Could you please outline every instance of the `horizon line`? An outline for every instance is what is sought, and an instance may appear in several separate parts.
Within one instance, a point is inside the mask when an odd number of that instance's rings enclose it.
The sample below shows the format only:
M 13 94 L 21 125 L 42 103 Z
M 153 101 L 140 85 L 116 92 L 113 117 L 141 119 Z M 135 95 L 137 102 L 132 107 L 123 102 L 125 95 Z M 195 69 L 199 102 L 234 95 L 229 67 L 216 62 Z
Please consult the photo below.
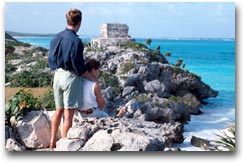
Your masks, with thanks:
M 150 36 L 152 37 L 138 36 L 140 37 L 136 36 L 138 37 L 133 37 L 131 38 L 146 39 L 150 39 L 148 38 L 155 39 L 176 39 L 174 40 L 181 39 L 234 39 L 235 41 L 235 37 L 196 37 L 188 36 L 190 37 L 176 36 L 170 36 L 166 37 L 162 36 Z M 13 37 L 52 37 L 56 35 L 58 33 L 45 33 L 47 34 L 41 33 L 30 33 L 22 32 L 18 32 L 6 30 L 4 31 L 7 32 L 8 34 L 8 32 L 16 34 L 17 35 L 13 35 Z M 96 35 L 92 35 L 86 34 L 88 35 L 82 34 L 80 35 L 76 34 L 80 37 L 83 37 L 81 36 L 88 38 L 98 38 L 101 36 Z M 37 36 L 17 36 L 19 35 L 39 35 Z M 51 35 L 49 36 L 46 35 Z

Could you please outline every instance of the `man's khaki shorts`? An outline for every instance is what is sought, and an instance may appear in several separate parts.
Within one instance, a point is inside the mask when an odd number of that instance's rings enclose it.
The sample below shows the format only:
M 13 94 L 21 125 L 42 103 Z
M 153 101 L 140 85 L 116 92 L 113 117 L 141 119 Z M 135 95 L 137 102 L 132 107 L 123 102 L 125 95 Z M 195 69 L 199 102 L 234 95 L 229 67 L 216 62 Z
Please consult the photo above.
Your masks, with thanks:
M 82 77 L 77 75 L 74 72 L 64 70 L 60 68 L 55 71 L 54 78 L 53 88 L 54 92 L 54 97 L 56 109 L 63 109 L 61 108 L 68 109 L 72 109 L 81 108 L 82 102 Z

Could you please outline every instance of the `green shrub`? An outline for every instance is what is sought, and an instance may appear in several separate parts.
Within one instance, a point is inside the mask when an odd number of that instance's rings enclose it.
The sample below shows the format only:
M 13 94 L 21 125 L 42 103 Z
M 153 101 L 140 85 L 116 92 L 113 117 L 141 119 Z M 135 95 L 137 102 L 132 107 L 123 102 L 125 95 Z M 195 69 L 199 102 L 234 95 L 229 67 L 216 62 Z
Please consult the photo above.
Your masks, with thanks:
M 5 63 L 8 63 L 8 61 L 13 60 L 20 59 L 20 57 L 16 54 L 9 53 L 5 55 Z
M 128 78 L 127 76 L 120 76 L 120 79 L 125 80 L 129 79 Z
M 160 52 L 161 46 L 159 44 L 156 48 L 156 51 L 159 52 Z
M 164 108 L 169 108 L 170 107 L 170 103 L 167 101 L 168 102 L 164 102 L 162 106 Z
M 185 68 L 186 64 L 184 64 L 183 63 L 182 68 Z
M 123 65 L 122 63 L 121 72 L 120 74 L 124 74 L 128 72 L 132 69 L 136 67 L 136 66 L 133 62 L 129 61 L 130 62 L 125 62 Z
M 45 59 L 44 60 L 41 56 L 41 58 L 36 58 L 36 60 L 34 60 L 38 63 L 30 67 L 35 71 L 39 71 L 37 70 L 46 69 L 44 68 L 49 67 L 48 61 Z
M 10 44 L 5 44 L 5 54 L 13 54 L 14 50 L 15 52 L 15 47 L 13 46 L 8 45 Z
M 15 66 L 9 63 L 6 63 L 5 66 L 5 83 L 9 82 L 9 81 L 11 74 L 15 72 L 16 68 Z
M 146 43 L 149 47 L 152 41 L 149 37 L 147 40 L 146 38 L 145 45 Z
M 180 97 L 172 95 L 169 97 L 169 100 L 171 100 L 176 102 L 180 100 Z
M 109 87 L 110 85 L 112 88 L 113 92 L 117 95 L 119 95 L 121 92 L 121 87 L 119 85 L 119 81 L 117 77 L 104 71 L 101 71 L 99 77 L 99 79 L 98 80 L 101 85 L 105 88 Z
M 117 77 L 111 74 L 109 74 L 106 72 L 105 71 L 101 71 L 99 77 L 99 83 L 103 84 L 104 87 L 110 87 L 108 86 L 117 87 L 119 86 L 119 82 Z
M 153 102 L 151 103 L 152 107 L 159 107 L 159 108 L 163 106 L 159 103 L 157 102 Z
M 166 56 L 168 57 L 171 56 L 171 52 L 166 52 L 165 55 Z
M 36 98 L 34 98 L 32 93 L 31 90 L 26 91 L 22 89 L 16 93 L 8 102 L 5 107 L 5 125 L 7 126 L 11 126 L 15 124 L 18 121 L 23 118 L 24 115 L 26 115 L 26 113 L 31 111 L 34 110 L 41 110 L 41 102 Z M 12 125 L 11 123 L 12 121 Z
M 184 59 L 180 58 L 177 60 L 177 64 L 176 62 L 175 66 L 180 67 L 183 62 L 183 60 Z
M 168 63 L 167 59 L 158 51 L 155 51 L 150 49 L 148 53 L 150 58 L 149 61 L 150 62 L 155 62 Z
M 179 73 L 183 71 L 180 67 L 174 66 L 172 68 L 174 72 Z
M 132 49 L 136 51 L 140 51 L 143 52 L 148 50 L 148 47 L 146 45 L 136 42 L 124 42 L 126 43 L 122 43 L 118 46 L 121 48 L 128 49 Z
M 140 95 L 139 95 L 134 98 L 137 99 L 139 102 L 144 103 L 148 101 L 148 97 L 144 94 Z
M 44 87 L 51 86 L 52 76 L 50 73 L 39 72 L 33 71 L 25 71 L 18 73 L 10 77 L 9 81 L 11 82 L 10 86 L 13 87 L 27 87 L 31 88 L 38 87 Z
M 12 41 L 10 42 L 6 42 L 5 45 L 7 44 L 9 46 L 24 46 L 29 47 L 33 45 L 30 44 L 17 41 L 15 42 L 16 41 Z
M 54 98 L 53 89 L 50 89 L 44 96 L 41 100 L 43 105 L 44 110 L 50 111 L 52 110 L 56 110 Z
M 194 73 L 190 73 L 190 74 L 200 80 L 201 80 L 201 76 L 198 75 Z

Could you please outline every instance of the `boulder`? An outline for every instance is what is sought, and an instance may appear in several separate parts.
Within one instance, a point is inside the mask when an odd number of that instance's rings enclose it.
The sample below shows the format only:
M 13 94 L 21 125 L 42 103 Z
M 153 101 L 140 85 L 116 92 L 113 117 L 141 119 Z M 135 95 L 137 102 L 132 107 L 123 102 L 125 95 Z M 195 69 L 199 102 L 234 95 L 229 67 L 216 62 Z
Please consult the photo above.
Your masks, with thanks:
M 50 121 L 48 119 L 42 111 L 30 111 L 32 112 L 28 112 L 26 116 L 23 119 L 23 120 L 18 121 L 17 125 L 16 126 L 19 136 L 22 142 L 26 147 L 27 148 L 45 148 L 49 146 L 51 133 Z
M 130 100 L 128 103 L 126 103 L 125 107 L 126 105 L 127 111 L 125 115 L 127 117 L 133 117 L 134 112 L 139 109 L 140 109 L 141 106 L 139 101 L 135 99 Z
M 161 84 L 159 80 L 154 80 L 149 82 L 148 82 L 144 88 L 147 93 L 155 93 L 158 95 L 156 96 L 163 97 L 169 97 L 169 93 L 167 92 L 166 88 L 162 82 Z
M 196 115 L 201 113 L 201 110 L 200 112 L 199 108 L 201 104 L 201 103 L 193 94 L 189 93 L 188 93 L 183 96 L 182 97 L 182 102 L 188 106 L 189 106 L 187 110 L 190 114 L 194 114 Z
M 151 100 L 147 100 L 147 102 L 143 103 L 144 104 L 140 103 L 140 108 L 142 113 L 145 114 L 145 117 L 147 121 L 153 121 L 163 123 L 168 123 L 172 121 L 176 121 L 184 123 L 190 120 L 190 115 L 186 110 L 187 106 L 185 104 L 176 102 L 173 101 L 165 98 L 161 98 L 157 96 L 153 96 L 152 98 L 151 96 Z
M 26 150 L 25 146 L 22 145 L 14 139 L 13 138 L 9 138 L 9 140 L 8 138 L 5 145 L 5 149 L 8 151 L 22 151 Z
M 150 63 L 152 64 L 145 65 L 140 67 L 138 71 L 139 74 L 141 74 L 143 80 L 144 80 L 148 82 L 149 82 L 153 80 L 159 79 L 160 75 L 160 68 L 161 64 L 159 63 Z
M 115 96 L 113 90 L 111 86 L 107 87 L 107 88 L 102 90 L 102 94 L 104 98 L 108 101 L 109 101 L 113 100 L 114 96 Z
M 136 88 L 133 86 L 128 86 L 124 88 L 122 93 L 122 97 L 124 97 L 131 94 L 134 90 Z
M 54 151 L 78 151 L 84 144 L 84 140 L 82 139 L 75 139 L 61 138 L 58 142 L 57 140 L 56 147 L 55 149 L 54 147 Z
M 137 73 L 138 74 L 134 74 L 128 77 L 125 82 L 124 85 L 124 87 L 129 86 L 134 86 L 136 91 L 137 90 L 140 92 L 144 92 L 144 87 L 141 77 L 141 75 Z
M 192 136 L 191 140 L 191 144 L 194 146 L 198 147 L 205 148 L 210 145 L 210 144 L 209 140 L 200 138 L 195 136 Z
M 160 72 L 159 81 L 163 82 L 169 92 L 169 93 L 174 94 L 182 90 L 186 90 L 194 95 L 197 99 L 202 100 L 211 97 L 215 97 L 218 95 L 218 91 L 214 90 L 208 85 L 202 82 L 200 77 L 182 69 L 168 64 L 161 64 L 160 67 Z

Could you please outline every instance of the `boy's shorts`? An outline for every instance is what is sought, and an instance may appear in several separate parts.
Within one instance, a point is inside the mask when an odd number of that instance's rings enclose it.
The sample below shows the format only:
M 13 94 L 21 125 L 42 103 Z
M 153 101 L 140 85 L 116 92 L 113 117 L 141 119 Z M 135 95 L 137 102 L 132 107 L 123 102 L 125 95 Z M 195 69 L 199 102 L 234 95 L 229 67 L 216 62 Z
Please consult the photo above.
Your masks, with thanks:
M 61 108 L 68 109 L 72 109 L 81 108 L 82 102 L 82 78 L 83 77 L 79 76 L 71 71 L 67 71 L 60 68 L 58 69 L 57 69 L 54 75 L 54 84 L 53 82 L 54 97 L 56 109 L 63 109 Z

